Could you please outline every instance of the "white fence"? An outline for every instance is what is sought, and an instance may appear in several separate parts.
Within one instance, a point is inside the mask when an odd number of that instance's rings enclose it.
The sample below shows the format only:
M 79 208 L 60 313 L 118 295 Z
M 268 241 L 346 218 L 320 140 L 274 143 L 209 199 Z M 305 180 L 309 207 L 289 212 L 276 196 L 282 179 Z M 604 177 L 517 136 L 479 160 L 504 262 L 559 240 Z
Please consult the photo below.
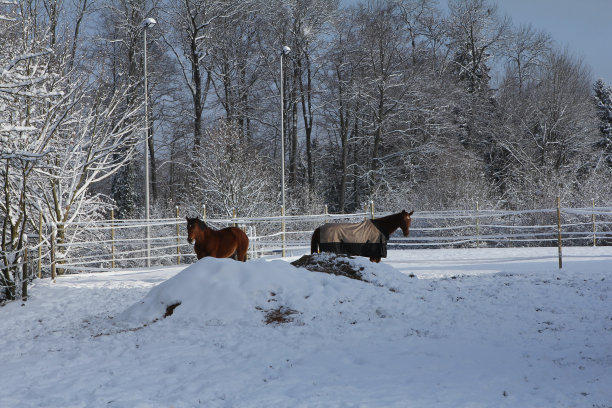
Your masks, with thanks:
M 557 246 L 562 238 L 563 245 L 612 245 L 612 208 L 592 208 L 543 209 L 520 211 L 488 210 L 417 212 L 413 215 L 410 236 L 406 239 L 398 232 L 391 236 L 389 248 L 398 248 L 552 246 Z M 62 244 L 51 245 L 52 227 L 43 226 L 40 236 L 32 236 L 29 242 L 39 240 L 38 245 L 29 249 L 29 263 L 32 274 L 49 274 L 54 265 L 59 273 L 144 266 L 146 259 L 145 229 L 147 225 L 144 220 L 107 220 L 80 225 L 76 224 L 65 225 L 66 236 L 73 237 Z M 249 258 L 254 258 L 264 255 L 300 254 L 309 250 L 312 231 L 324 222 L 357 222 L 373 215 L 369 212 L 350 214 L 323 214 L 244 218 L 209 218 L 205 221 L 214 228 L 237 225 L 245 230 L 250 239 Z M 191 263 L 195 258 L 192 246 L 188 244 L 185 218 L 153 219 L 148 224 L 151 230 L 150 247 L 152 264 L 163 265 Z M 387 214 L 374 214 L 379 217 Z
M 109 220 L 61 225 L 44 225 L 40 222 L 38 229 L 29 235 L 27 249 L 17 254 L 3 254 L 2 259 L 10 259 L 10 266 L 0 266 L 0 274 L 13 277 L 0 290 L 9 292 L 9 298 L 27 298 L 27 283 L 34 277 L 51 276 L 55 278 L 57 274 L 96 271 L 145 266 L 147 258 L 145 231 L 147 224 L 150 229 L 150 263 L 154 265 L 167 265 L 191 263 L 195 260 L 193 247 L 187 243 L 186 220 L 178 215 L 174 218 L 149 220 L 148 224 L 143 220 Z M 612 245 L 612 207 L 561 208 L 559 204 L 557 208 L 514 211 L 476 209 L 460 211 L 416 211 L 412 217 L 410 236 L 405 238 L 398 232 L 392 235 L 388 245 L 390 249 L 463 247 L 559 246 L 559 267 L 562 267 L 561 247 L 571 245 Z M 298 255 L 309 251 L 312 231 L 325 222 L 358 222 L 366 218 L 388 215 L 367 210 L 362 213 L 348 214 L 321 214 L 242 218 L 206 218 L 206 222 L 215 229 L 235 225 L 244 229 L 250 238 L 249 259 L 265 255 Z

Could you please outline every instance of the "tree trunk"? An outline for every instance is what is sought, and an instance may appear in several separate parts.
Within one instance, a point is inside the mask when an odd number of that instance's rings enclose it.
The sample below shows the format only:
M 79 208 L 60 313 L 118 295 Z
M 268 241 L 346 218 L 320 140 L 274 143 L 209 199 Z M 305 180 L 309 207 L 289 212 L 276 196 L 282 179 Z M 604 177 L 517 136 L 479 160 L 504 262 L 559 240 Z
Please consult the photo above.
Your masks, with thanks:
M 303 118 L 305 130 L 306 142 L 307 172 L 308 186 L 312 192 L 314 189 L 314 180 L 312 156 L 312 143 L 311 139 L 313 123 L 312 100 L 312 74 L 308 54 L 305 54 L 307 79 L 305 88 L 302 78 L 302 65 L 301 60 L 298 60 L 299 70 L 300 75 L 299 80 Z
M 384 89 L 381 88 L 379 92 L 379 103 L 378 110 L 376 113 L 376 127 L 373 150 L 372 155 L 371 167 L 370 188 L 369 194 L 372 195 L 375 190 L 375 186 L 378 182 L 378 178 L 376 172 L 379 168 L 379 157 L 383 136 L 384 103 L 385 98 Z
M 28 252 L 27 247 L 23 247 L 23 257 L 22 274 L 22 278 L 21 276 L 22 281 L 21 296 L 23 301 L 27 301 L 28 295 L 28 281 L 29 277 L 28 274 Z
M 339 208 L 340 212 L 344 213 L 346 205 L 345 202 L 348 176 L 347 172 L 348 168 L 348 128 L 348 120 L 344 116 L 343 112 L 341 110 L 340 115 L 340 121 L 341 127 L 340 131 L 341 137 L 341 181 L 339 191 Z
M 196 38 L 194 34 L 191 39 L 190 49 L 191 55 L 191 61 L 192 81 L 194 89 L 192 93 L 194 116 L 194 124 L 193 146 L 195 151 L 197 151 L 201 145 L 202 129 L 202 115 L 204 107 L 202 100 L 202 80 L 199 62 L 199 55 L 197 50 Z
M 147 143 L 149 152 L 150 160 L 150 175 L 151 189 L 153 202 L 157 201 L 158 192 L 157 185 L 157 177 L 156 179 L 157 172 L 155 156 L 154 139 L 152 105 L 152 99 L 148 98 L 150 102 L 148 114 L 149 115 L 148 122 L 148 126 L 147 135 L 148 143 Z
M 291 187 L 296 187 L 297 183 L 298 167 L 298 157 L 299 153 L 298 148 L 298 126 L 297 97 L 299 77 L 299 70 L 297 65 L 294 61 L 294 66 L 292 82 L 292 86 L 290 90 L 290 98 L 289 102 L 291 107 L 291 118 L 290 141 L 289 175 L 289 183 Z

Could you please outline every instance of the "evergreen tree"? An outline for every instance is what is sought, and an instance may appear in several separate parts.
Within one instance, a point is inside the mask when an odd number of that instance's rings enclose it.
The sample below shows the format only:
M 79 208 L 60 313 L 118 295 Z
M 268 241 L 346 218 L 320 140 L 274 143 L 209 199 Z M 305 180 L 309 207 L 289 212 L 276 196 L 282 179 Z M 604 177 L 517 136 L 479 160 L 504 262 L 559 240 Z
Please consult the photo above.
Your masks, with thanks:
M 117 207 L 117 217 L 123 219 L 132 218 L 135 214 L 137 197 L 136 192 L 136 185 L 135 166 L 134 161 L 130 161 L 115 174 L 112 179 L 111 194 Z
M 599 126 L 601 139 L 597 142 L 596 147 L 602 150 L 607 166 L 612 167 L 612 87 L 606 85 L 603 80 L 599 79 L 594 85 L 595 98 L 597 114 L 600 121 Z

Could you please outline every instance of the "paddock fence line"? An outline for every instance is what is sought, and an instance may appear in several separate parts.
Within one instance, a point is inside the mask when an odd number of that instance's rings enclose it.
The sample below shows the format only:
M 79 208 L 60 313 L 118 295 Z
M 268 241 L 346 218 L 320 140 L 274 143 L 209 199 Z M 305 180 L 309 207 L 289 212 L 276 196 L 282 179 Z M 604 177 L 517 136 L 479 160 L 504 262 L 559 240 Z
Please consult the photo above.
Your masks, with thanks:
M 152 265 L 173 265 L 195 262 L 193 247 L 187 243 L 186 223 L 177 208 L 172 218 L 144 220 L 140 219 L 114 219 L 112 211 L 108 220 L 78 222 L 62 225 L 51 225 L 40 222 L 39 229 L 28 236 L 28 245 L 21 254 L 10 254 L 15 261 L 9 266 L 0 266 L 1 272 L 19 273 L 26 278 L 49 276 L 55 279 L 58 274 L 144 267 L 146 259 L 145 227 L 151 229 L 150 247 Z M 474 209 L 445 211 L 416 211 L 412 217 L 410 236 L 406 238 L 398 231 L 392 235 L 388 245 L 390 249 L 427 248 L 558 246 L 561 267 L 561 246 L 590 245 L 595 246 L 612 245 L 612 207 L 563 208 L 559 206 L 544 209 L 522 210 L 483 210 L 476 204 Z M 261 217 L 240 217 L 235 210 L 232 217 L 208 218 L 204 209 L 202 215 L 208 225 L 218 229 L 234 225 L 244 229 L 250 240 L 248 257 L 299 255 L 310 250 L 310 239 L 314 229 L 327 222 L 359 222 L 366 218 L 381 217 L 390 213 L 375 213 L 372 203 L 363 212 L 350 214 L 329 214 L 326 209 L 322 214 L 296 215 L 284 215 Z M 63 242 L 58 241 L 58 230 L 63 232 Z

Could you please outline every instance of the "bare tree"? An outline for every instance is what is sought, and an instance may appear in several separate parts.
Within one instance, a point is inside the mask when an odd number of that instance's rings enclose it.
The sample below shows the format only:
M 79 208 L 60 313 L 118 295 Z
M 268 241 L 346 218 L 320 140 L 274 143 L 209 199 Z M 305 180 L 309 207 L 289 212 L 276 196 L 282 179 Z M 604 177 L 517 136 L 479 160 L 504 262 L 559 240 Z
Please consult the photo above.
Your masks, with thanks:
M 320 173 L 328 173 L 327 181 L 331 181 L 329 175 L 338 174 L 340 179 L 333 177 L 334 185 L 325 184 L 326 189 L 337 192 L 333 195 L 328 194 L 334 203 L 337 199 L 338 206 L 332 205 L 333 210 L 344 212 L 348 209 L 347 198 L 351 172 L 350 168 L 351 136 L 356 136 L 357 118 L 359 110 L 358 95 L 355 91 L 359 84 L 361 60 L 362 56 L 358 49 L 356 26 L 352 22 L 347 11 L 335 22 L 332 34 L 332 41 L 325 57 L 327 64 L 323 81 L 325 96 L 323 103 L 325 113 L 327 133 L 331 147 L 340 151 L 340 157 L 338 161 L 332 154 L 332 162 L 336 171 L 329 171 L 329 165 L 319 169 Z
M 202 123 L 203 114 L 212 80 L 210 62 L 207 58 L 209 53 L 208 46 L 211 41 L 211 25 L 215 19 L 219 17 L 221 3 L 213 0 L 171 0 L 169 4 L 168 12 L 164 15 L 164 19 L 174 30 L 164 34 L 165 42 L 174 55 L 179 66 L 183 82 L 187 86 L 192 102 L 192 110 L 191 119 L 193 123 L 193 147 L 196 151 L 201 146 L 203 127 Z
M 550 50 L 528 83 L 523 83 L 522 98 L 506 97 L 507 93 L 518 94 L 518 89 L 512 90 L 507 82 L 500 96 L 500 110 L 505 122 L 503 131 L 495 139 L 496 146 L 504 152 L 503 156 L 504 170 L 500 170 L 505 186 L 503 192 L 514 205 L 524 203 L 526 196 L 538 201 L 550 202 L 558 194 L 565 195 L 590 173 L 598 157 L 592 153 L 597 139 L 596 124 L 590 91 L 591 77 L 589 69 L 579 60 L 567 53 Z
M 536 74 L 543 63 L 552 46 L 552 40 L 549 34 L 540 31 L 536 31 L 531 25 L 520 25 L 509 37 L 503 50 L 503 54 L 507 60 L 506 66 L 507 66 L 505 81 L 512 80 L 516 81 L 518 90 L 520 94 L 526 83 L 533 79 Z

